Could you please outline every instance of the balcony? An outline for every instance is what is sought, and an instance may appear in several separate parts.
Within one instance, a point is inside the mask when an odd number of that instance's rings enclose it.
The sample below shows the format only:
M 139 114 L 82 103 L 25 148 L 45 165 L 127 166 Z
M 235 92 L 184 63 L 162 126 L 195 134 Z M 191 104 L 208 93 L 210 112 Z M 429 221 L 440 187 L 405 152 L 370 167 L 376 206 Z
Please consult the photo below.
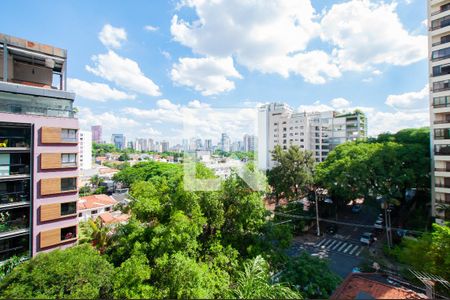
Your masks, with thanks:
M 29 235 L 19 236 L 11 238 L 5 239 L 0 240 L 0 262 L 4 261 L 14 256 L 25 257 L 29 257 Z
M 15 208 L 10 210 L 0 211 L 0 238 L 8 237 L 9 236 L 13 236 L 17 234 L 21 234 L 25 232 L 29 232 L 29 226 L 30 228 L 29 219 L 29 208 Z
M 17 114 L 22 114 L 42 116 L 59 117 L 74 118 L 76 112 L 71 108 L 66 109 L 50 108 L 52 107 L 34 106 L 16 103 L 0 103 L 0 112 L 12 113 Z
M 12 192 L 0 193 L 0 209 L 4 209 L 13 207 L 22 206 L 29 206 L 30 202 L 30 198 L 28 192 L 26 191 L 19 191 L 15 192 Z
M 435 120 L 434 119 L 433 124 L 446 124 L 450 123 L 450 120 Z
M 440 18 L 431 22 L 431 26 L 430 31 L 432 31 L 449 26 L 450 24 L 450 18 L 449 16 L 445 16 L 445 17 Z
M 450 6 L 448 4 L 443 6 L 440 9 L 431 13 L 431 16 L 435 16 L 436 15 L 444 12 L 450 10 Z

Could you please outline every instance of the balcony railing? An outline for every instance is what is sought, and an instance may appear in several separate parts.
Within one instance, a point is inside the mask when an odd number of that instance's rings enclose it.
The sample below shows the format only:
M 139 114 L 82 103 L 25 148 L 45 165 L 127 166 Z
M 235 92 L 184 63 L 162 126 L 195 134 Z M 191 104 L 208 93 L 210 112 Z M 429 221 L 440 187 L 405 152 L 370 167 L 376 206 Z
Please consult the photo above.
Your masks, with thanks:
M 23 229 L 27 229 L 29 226 L 29 222 L 27 218 L 19 218 L 17 219 L 8 221 L 0 222 L 0 234 L 3 234 Z
M 433 108 L 441 108 L 450 107 L 450 101 L 449 103 L 435 104 L 433 104 Z
M 0 112 L 13 113 L 20 114 L 37 115 L 41 116 L 62 117 L 66 117 L 73 118 L 76 112 L 72 109 L 61 109 L 45 107 L 34 106 L 19 104 L 8 104 L 2 103 L 0 106 Z
M 436 182 L 435 187 L 442 188 L 450 188 L 450 184 L 441 183 L 437 183 Z
M 450 40 L 444 40 L 442 41 L 443 40 L 437 42 L 433 43 L 432 42 L 432 47 L 438 46 L 442 44 L 445 44 L 450 42 Z
M 431 16 L 434 16 L 441 13 L 449 10 L 450 8 L 450 7 L 444 7 L 440 9 L 431 13 Z
M 450 120 L 434 120 L 433 123 L 436 124 L 445 124 L 450 123 Z
M 450 168 L 435 168 L 435 171 L 438 172 L 450 172 Z
M 0 194 L 0 206 L 7 205 L 11 205 L 24 203 L 29 201 L 29 196 L 26 192 L 22 191 L 17 191 L 19 192 L 14 192 L 4 193 Z

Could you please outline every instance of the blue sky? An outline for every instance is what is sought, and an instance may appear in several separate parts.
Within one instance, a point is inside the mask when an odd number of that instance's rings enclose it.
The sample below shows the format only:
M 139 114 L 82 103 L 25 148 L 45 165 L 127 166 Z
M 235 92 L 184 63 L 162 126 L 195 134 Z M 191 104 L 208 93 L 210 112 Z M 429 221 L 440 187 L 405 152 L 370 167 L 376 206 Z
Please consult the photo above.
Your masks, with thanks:
M 297 0 L 245 1 L 237 0 L 207 1 L 201 0 L 167 1 L 127 1 L 41 1 L 38 6 L 34 1 L 9 1 L 2 4 L 2 10 L 8 12 L 0 20 L 0 32 L 68 49 L 69 59 L 68 73 L 69 88 L 77 93 L 76 105 L 79 109 L 80 124 L 84 128 L 98 124 L 104 126 L 104 139 L 108 141 L 111 133 L 123 133 L 130 138 L 142 137 L 178 141 L 183 137 L 183 124 L 199 128 L 198 135 L 217 139 L 222 131 L 229 131 L 232 137 L 237 138 L 252 130 L 255 117 L 251 109 L 258 103 L 278 101 L 290 104 L 293 108 L 303 110 L 349 110 L 360 107 L 369 115 L 369 133 L 374 135 L 407 127 L 420 127 L 428 124 L 427 64 L 426 5 L 419 0 L 376 1 L 364 0 L 331 1 L 319 0 Z

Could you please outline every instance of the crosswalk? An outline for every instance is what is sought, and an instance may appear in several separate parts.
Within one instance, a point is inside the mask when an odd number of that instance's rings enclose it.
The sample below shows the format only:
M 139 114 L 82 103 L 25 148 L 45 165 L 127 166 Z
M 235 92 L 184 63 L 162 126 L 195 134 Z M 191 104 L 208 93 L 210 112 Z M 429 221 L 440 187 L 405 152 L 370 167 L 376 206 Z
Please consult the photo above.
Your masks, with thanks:
M 350 255 L 358 257 L 361 253 L 364 248 L 364 246 L 353 243 L 349 241 L 347 241 L 336 239 L 328 238 L 324 238 L 315 244 L 315 247 L 321 250 L 325 250 L 334 252 L 338 252 L 344 254 Z

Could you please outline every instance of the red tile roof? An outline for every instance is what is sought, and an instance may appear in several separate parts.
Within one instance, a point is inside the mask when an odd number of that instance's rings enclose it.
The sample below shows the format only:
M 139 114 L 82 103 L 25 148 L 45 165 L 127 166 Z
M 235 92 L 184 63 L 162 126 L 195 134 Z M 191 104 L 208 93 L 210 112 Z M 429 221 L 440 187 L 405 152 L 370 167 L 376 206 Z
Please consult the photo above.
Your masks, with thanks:
M 91 195 L 89 196 L 81 197 L 77 203 L 78 211 L 82 210 L 106 207 L 117 204 L 118 202 L 111 197 L 104 194 L 101 194 L 97 195 Z
M 114 215 L 112 213 L 108 212 L 105 212 L 99 215 L 99 216 L 104 224 L 113 224 L 117 223 L 126 222 L 130 217 L 130 216 L 126 214 Z
M 375 299 L 427 299 L 424 295 L 420 294 L 408 289 L 394 286 L 368 278 L 368 277 L 374 274 L 360 273 L 351 273 L 335 291 L 329 299 L 356 299 L 358 294 L 362 292 L 371 296 Z

